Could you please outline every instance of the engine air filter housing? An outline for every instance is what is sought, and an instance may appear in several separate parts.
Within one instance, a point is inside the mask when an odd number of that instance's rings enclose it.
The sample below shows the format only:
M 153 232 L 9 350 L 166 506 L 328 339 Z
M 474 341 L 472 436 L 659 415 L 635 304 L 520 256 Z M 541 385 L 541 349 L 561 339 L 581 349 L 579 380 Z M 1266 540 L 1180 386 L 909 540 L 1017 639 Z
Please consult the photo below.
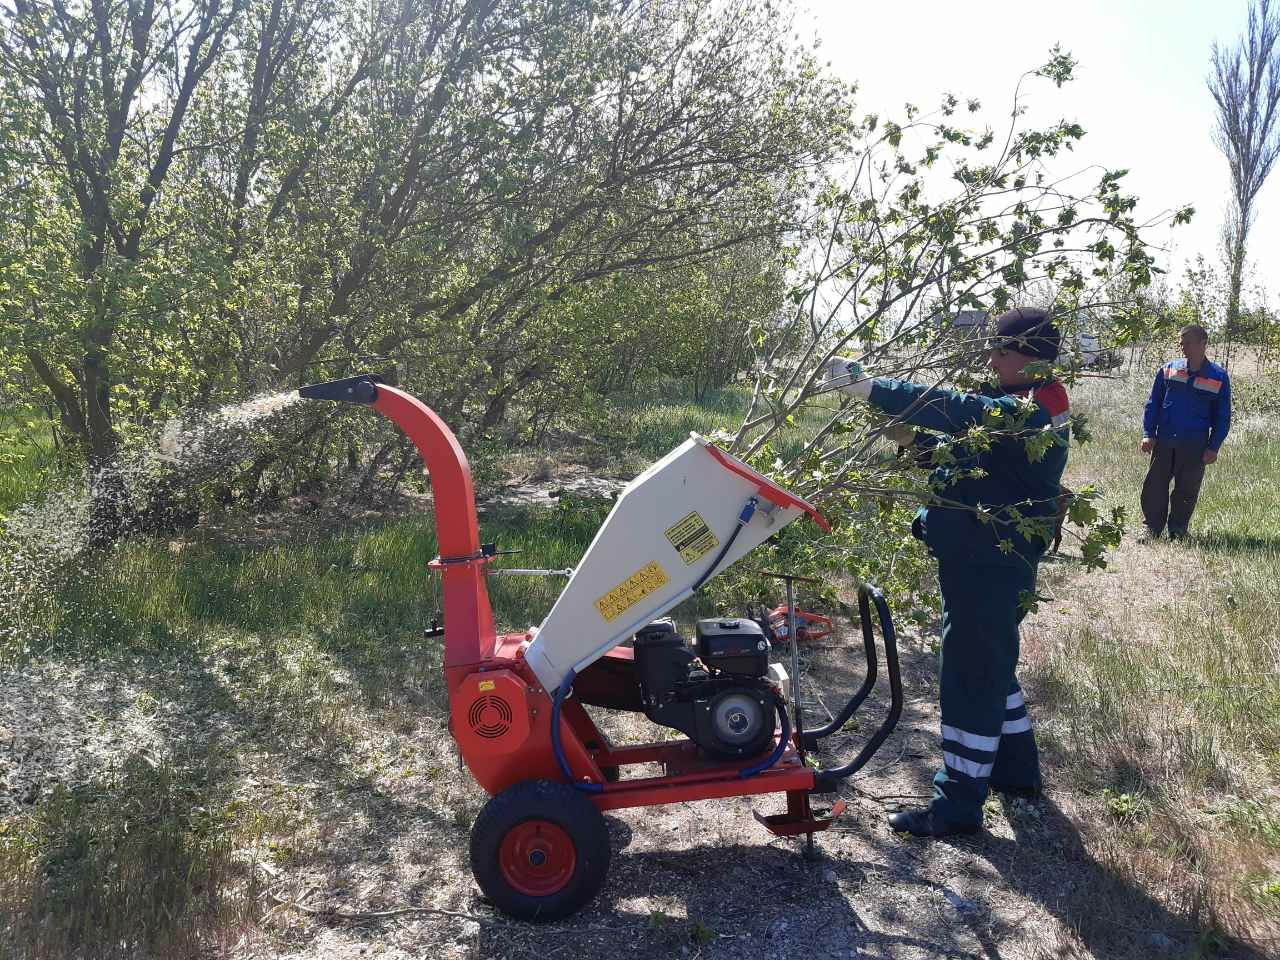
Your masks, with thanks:
M 748 618 L 699 619 L 696 628 L 698 656 L 708 668 L 725 673 L 762 678 L 768 671 L 771 647 L 759 625 Z

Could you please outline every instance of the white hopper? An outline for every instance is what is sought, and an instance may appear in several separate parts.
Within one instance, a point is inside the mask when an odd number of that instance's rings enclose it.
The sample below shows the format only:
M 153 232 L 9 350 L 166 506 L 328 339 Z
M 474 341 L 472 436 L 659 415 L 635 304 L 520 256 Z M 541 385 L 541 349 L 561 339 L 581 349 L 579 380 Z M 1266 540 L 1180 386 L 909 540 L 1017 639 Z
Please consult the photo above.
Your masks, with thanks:
M 755 511 L 715 570 L 720 572 L 805 512 L 828 528 L 814 508 L 694 433 L 690 438 L 627 485 L 525 652 L 527 661 L 547 691 L 556 689 L 572 668 L 577 673 L 647 623 L 688 597 L 728 542 L 750 497 L 759 500 Z

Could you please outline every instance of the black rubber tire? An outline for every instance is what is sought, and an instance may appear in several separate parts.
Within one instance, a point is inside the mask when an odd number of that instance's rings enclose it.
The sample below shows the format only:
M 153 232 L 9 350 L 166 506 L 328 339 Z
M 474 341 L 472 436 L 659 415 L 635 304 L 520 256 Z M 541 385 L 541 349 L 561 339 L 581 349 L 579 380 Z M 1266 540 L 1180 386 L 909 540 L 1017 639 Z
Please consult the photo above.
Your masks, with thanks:
M 470 852 L 472 872 L 485 896 L 503 912 L 517 919 L 535 922 L 548 922 L 570 916 L 590 901 L 602 886 L 608 870 L 611 852 L 608 831 L 604 817 L 584 793 L 566 785 L 547 780 L 534 780 L 517 784 L 491 797 L 476 819 L 471 831 Z M 502 860 L 502 846 L 507 834 L 530 821 L 545 821 L 561 829 L 572 844 L 574 860 L 572 873 L 560 888 L 544 895 L 532 895 L 515 887 L 504 871 Z

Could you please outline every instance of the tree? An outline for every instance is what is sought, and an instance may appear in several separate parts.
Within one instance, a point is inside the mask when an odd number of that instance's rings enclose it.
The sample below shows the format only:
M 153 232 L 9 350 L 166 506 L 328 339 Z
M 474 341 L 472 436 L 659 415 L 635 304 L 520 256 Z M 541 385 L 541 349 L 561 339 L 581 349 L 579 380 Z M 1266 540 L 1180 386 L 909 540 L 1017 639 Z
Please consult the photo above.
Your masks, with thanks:
M 466 435 L 499 425 L 519 398 L 534 390 L 544 408 L 570 397 L 592 370 L 568 370 L 567 356 L 604 368 L 646 317 L 605 326 L 583 309 L 594 289 L 621 280 L 646 291 L 646 310 L 693 318 L 692 299 L 673 279 L 684 272 L 717 296 L 739 250 L 777 248 L 795 222 L 812 173 L 840 149 L 847 91 L 791 45 L 788 16 L 769 0 L 500 0 L 379 0 L 354 7 L 325 0 L 87 0 L 81 5 L 0 0 L 0 213 L 11 228 L 0 240 L 0 362 L 41 382 L 96 473 L 112 462 L 123 435 L 189 405 L 206 406 L 343 372 L 364 357 L 395 358 L 404 377 Z
M 1224 339 L 1230 342 L 1239 317 L 1248 235 L 1254 221 L 1256 199 L 1280 151 L 1280 126 L 1276 126 L 1280 98 L 1280 14 L 1271 6 L 1271 0 L 1250 0 L 1246 34 L 1228 49 L 1214 44 L 1211 56 L 1212 72 L 1207 83 L 1217 109 L 1217 123 L 1213 139 L 1228 161 L 1232 191 L 1223 233 L 1230 277 Z
M 976 114 L 981 105 L 947 96 L 936 113 L 926 116 L 910 105 L 902 124 L 868 115 L 859 126 L 849 175 L 831 181 L 816 205 L 805 265 L 791 291 L 789 314 L 775 331 L 758 339 L 760 374 L 750 410 L 730 443 L 733 450 L 780 475 L 782 480 L 828 510 L 876 525 L 881 502 L 945 497 L 945 491 L 930 490 L 878 456 L 877 441 L 890 422 L 860 405 L 817 400 L 823 364 L 838 353 L 859 357 L 879 374 L 903 376 L 936 384 L 972 385 L 985 330 L 950 328 L 961 309 L 992 315 L 1016 304 L 1052 308 L 1069 344 L 1082 323 L 1114 340 L 1140 337 L 1145 311 L 1136 294 L 1151 281 L 1155 267 L 1142 231 L 1160 221 L 1190 219 L 1189 207 L 1145 223 L 1135 220 L 1136 198 L 1122 191 L 1124 169 L 1064 175 L 1056 171 L 1085 132 L 1079 124 L 1065 120 L 1041 130 L 1021 127 L 1020 84 L 1012 121 L 999 139 L 991 128 L 967 128 L 956 117 Z M 1074 60 L 1059 50 L 1035 75 L 1061 85 L 1071 78 Z M 1103 545 L 1116 535 L 1118 515 L 1084 542 L 1086 561 L 1099 562 Z M 817 404 L 826 419 L 815 433 L 796 435 L 801 409 Z M 1073 510 L 1079 520 L 1097 519 L 1087 491 Z M 1025 437 L 1030 457 L 1055 439 L 1048 433 Z M 986 442 L 981 426 L 963 438 L 969 444 Z
M 193 99 L 244 7 L 245 0 L 198 0 L 193 5 L 169 0 L 132 0 L 124 5 L 95 0 L 77 8 L 14 0 L 0 10 L 0 68 L 11 75 L 11 91 L 38 104 L 8 155 L 23 154 L 39 170 L 21 196 L 15 221 L 46 257 L 45 263 L 24 262 L 23 288 L 9 291 L 8 301 L 25 308 L 31 329 L 22 330 L 25 358 L 57 404 L 64 428 L 82 442 L 93 474 L 108 477 L 120 443 L 112 397 L 119 375 L 116 358 L 129 321 L 160 265 L 150 255 L 157 232 L 158 204 L 170 177 Z M 102 535 L 111 536 L 116 526 L 112 496 L 95 497 Z M 56 341 L 69 363 L 57 362 L 48 347 Z

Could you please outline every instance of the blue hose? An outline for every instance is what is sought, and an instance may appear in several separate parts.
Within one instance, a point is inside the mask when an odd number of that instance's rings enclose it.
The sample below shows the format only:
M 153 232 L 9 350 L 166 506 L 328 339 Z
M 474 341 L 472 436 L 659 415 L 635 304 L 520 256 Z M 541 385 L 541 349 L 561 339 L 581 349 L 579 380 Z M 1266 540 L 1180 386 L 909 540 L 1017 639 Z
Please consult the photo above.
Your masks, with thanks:
M 781 736 L 778 743 L 771 755 L 762 762 L 753 766 L 741 770 L 737 776 L 741 779 L 745 779 L 755 775 L 775 765 L 782 757 L 791 738 L 791 724 L 783 701 L 779 698 L 775 698 L 775 707 L 782 724 Z
M 560 717 L 562 704 L 572 690 L 572 683 L 577 673 L 571 668 L 559 686 L 553 698 L 551 716 L 551 736 L 554 756 L 563 776 L 572 787 L 586 793 L 603 793 L 602 784 L 575 781 L 564 754 L 560 734 Z

